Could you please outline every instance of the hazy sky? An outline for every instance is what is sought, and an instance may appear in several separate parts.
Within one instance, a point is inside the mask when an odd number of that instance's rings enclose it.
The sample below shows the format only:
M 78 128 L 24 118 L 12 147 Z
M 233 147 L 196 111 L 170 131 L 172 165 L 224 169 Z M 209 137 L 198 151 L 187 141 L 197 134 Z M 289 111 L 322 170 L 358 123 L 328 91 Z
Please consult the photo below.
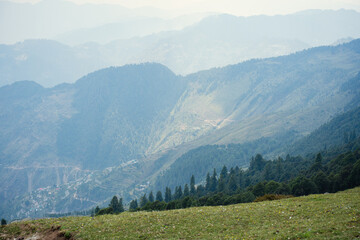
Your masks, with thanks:
M 290 14 L 303 10 L 314 9 L 330 9 L 337 10 L 342 8 L 347 9 L 352 9 L 360 12 L 360 0 L 0 0 L 1 1 L 10 1 L 26 3 L 32 3 L 43 2 L 33 8 L 29 6 L 14 6 L 10 4 L 4 4 L 0 6 L 8 6 L 0 9 L 0 43 L 6 43 L 10 44 L 32 38 L 59 39 L 59 36 L 79 29 L 92 28 L 106 24 L 125 20 L 135 16 L 166 18 L 167 19 L 188 14 L 194 18 L 205 15 L 200 13 L 226 13 L 240 16 Z M 62 2 L 66 1 L 81 5 L 89 3 L 96 4 L 118 4 L 124 7 L 131 8 L 142 8 L 131 11 L 124 10 L 122 7 L 106 6 L 99 7 L 95 5 L 84 8 Z M 185 21 L 182 25 L 192 24 Z M 182 26 L 179 21 L 179 26 Z
M 132 8 L 148 6 L 175 11 L 180 13 L 203 12 L 207 11 L 216 12 L 223 12 L 245 16 L 263 14 L 271 15 L 278 14 L 285 14 L 308 9 L 338 9 L 342 8 L 360 11 L 360 0 L 69 0 L 78 4 L 89 3 L 107 3 L 120 4 L 124 6 Z M 13 0 L 19 2 L 39 2 L 36 0 Z

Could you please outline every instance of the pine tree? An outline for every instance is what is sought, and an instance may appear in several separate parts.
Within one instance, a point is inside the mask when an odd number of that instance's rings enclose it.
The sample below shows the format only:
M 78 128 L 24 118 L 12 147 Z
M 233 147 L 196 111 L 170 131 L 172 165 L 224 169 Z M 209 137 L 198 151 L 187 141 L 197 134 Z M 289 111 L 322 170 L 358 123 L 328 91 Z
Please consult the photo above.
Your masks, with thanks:
M 3 218 L 1 220 L 1 226 L 7 225 L 7 221 Z
M 217 192 L 224 192 L 226 188 L 226 186 L 225 181 L 222 176 L 220 176 L 217 187 Z
M 258 154 L 254 157 L 256 158 L 252 158 L 252 161 L 251 159 L 249 170 L 254 171 L 261 171 L 264 167 L 266 163 L 267 162 L 263 159 L 262 155 Z
M 228 174 L 228 171 L 226 166 L 224 165 L 222 169 L 220 174 L 220 178 L 226 179 Z
M 208 191 L 210 191 L 211 187 L 211 178 L 209 173 L 208 172 L 206 178 L 206 182 L 205 189 Z
M 192 175 L 190 181 L 190 193 L 191 195 L 195 195 L 196 191 L 195 186 L 195 179 L 194 175 Z
M 176 199 L 180 199 L 183 195 L 182 188 L 181 186 L 177 186 L 175 189 L 174 197 L 175 201 Z
M 200 184 L 201 185 L 198 185 L 196 189 L 196 193 L 199 197 L 205 195 L 206 194 L 206 190 L 204 186 Z
M 145 206 L 147 204 L 148 200 L 146 196 L 146 194 L 144 194 L 140 199 L 140 206 L 141 208 Z
M 174 195 L 173 193 L 172 199 L 176 200 L 177 198 L 178 200 L 178 186 L 176 186 L 174 191 Z
M 96 206 L 95 211 L 95 216 L 100 210 L 99 206 Z
M 185 184 L 184 190 L 184 194 L 183 194 L 185 197 L 190 195 L 190 191 L 188 185 L 189 184 Z
M 266 180 L 270 180 L 272 178 L 271 173 L 271 163 L 269 163 L 271 162 L 267 163 L 264 169 L 264 179 Z
M 130 202 L 130 204 L 129 208 L 133 210 L 136 210 L 138 207 L 137 199 L 133 200 Z
M 172 199 L 171 189 L 168 187 L 166 187 L 165 194 L 165 202 L 167 202 L 167 203 L 171 201 Z
M 149 202 L 154 202 L 154 196 L 152 190 L 149 195 L 149 199 L 148 197 Z
M 123 201 L 122 197 L 121 199 L 120 197 L 119 202 L 118 209 L 119 213 L 124 212 Z
M 112 208 L 114 213 L 119 213 L 119 202 L 117 196 L 114 196 L 111 201 L 109 205 L 109 207 L 110 207 Z
M 228 188 L 230 192 L 235 192 L 237 190 L 237 186 L 236 179 L 234 174 L 233 173 L 230 177 L 229 181 Z
M 211 178 L 211 182 L 210 180 L 211 184 L 210 187 L 210 191 L 214 192 L 215 190 L 216 192 L 217 184 L 217 176 L 216 169 L 214 168 L 212 177 Z
M 158 191 L 156 195 L 156 201 L 161 201 L 159 202 L 163 201 L 163 199 L 162 192 L 160 191 Z
M 322 157 L 321 153 L 318 153 L 315 160 L 314 164 L 312 166 L 311 165 L 310 172 L 314 173 L 317 172 L 322 169 Z

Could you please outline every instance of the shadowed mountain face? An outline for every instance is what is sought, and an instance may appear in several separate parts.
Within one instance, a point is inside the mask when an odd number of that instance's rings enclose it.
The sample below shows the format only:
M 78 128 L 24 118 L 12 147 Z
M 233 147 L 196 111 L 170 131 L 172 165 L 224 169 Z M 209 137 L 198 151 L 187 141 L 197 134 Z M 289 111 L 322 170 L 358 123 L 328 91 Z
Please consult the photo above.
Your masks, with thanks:
M 71 118 L 64 121 L 60 127 L 56 145 L 60 157 L 69 158 L 72 162 L 73 158 L 82 163 L 84 168 L 97 169 L 113 166 L 132 159 L 142 157 L 152 142 L 157 139 L 156 133 L 164 127 L 164 121 L 168 116 L 185 88 L 185 80 L 177 77 L 165 67 L 157 64 L 146 64 L 138 66 L 127 66 L 120 68 L 112 68 L 98 71 L 81 79 L 73 86 L 74 92 L 72 104 L 76 112 Z
M 42 211 L 64 211 L 65 204 L 68 211 L 93 205 L 112 194 L 121 192 L 130 196 L 130 189 L 139 184 L 150 181 L 167 168 L 184 152 L 201 145 L 212 144 L 242 143 L 286 132 L 293 132 L 295 136 L 301 136 L 309 133 L 338 113 L 359 105 L 359 93 L 350 86 L 356 86 L 360 69 L 360 39 L 347 44 L 331 47 L 319 47 L 287 56 L 258 60 L 253 60 L 235 65 L 200 72 L 184 77 L 177 76 L 160 64 L 145 64 L 103 69 L 83 77 L 74 84 L 65 84 L 50 88 L 44 88 L 32 82 L 20 82 L 0 88 L 0 174 L 1 178 L 0 195 L 3 199 L 10 199 L 25 192 L 54 185 L 62 186 L 64 195 L 60 203 L 56 199 L 53 206 L 41 206 Z M 94 194 L 88 189 L 88 181 L 98 187 Z M 28 216 L 29 212 L 19 210 L 13 217 Z M 119 165 L 116 171 L 111 168 L 100 174 L 95 171 Z M 72 185 L 71 195 L 65 188 Z M 112 176 L 103 183 L 104 176 Z M 73 204 L 74 199 L 84 204 Z
M 177 77 L 165 67 L 157 64 L 146 64 L 137 66 L 131 65 L 120 68 L 111 68 L 98 71 L 81 78 L 75 85 L 60 85 L 51 89 L 45 89 L 32 82 L 21 82 L 1 88 L 5 100 L 1 103 L 3 122 L 8 126 L 3 128 L 2 140 L 8 140 L 5 152 L 9 152 L 8 159 L 21 159 L 14 152 L 6 149 L 21 138 L 29 140 L 22 147 L 26 149 L 27 154 L 20 165 L 32 165 L 36 159 L 32 157 L 38 147 L 50 150 L 53 155 L 63 163 L 67 162 L 85 169 L 101 169 L 119 164 L 130 159 L 142 156 L 145 152 L 154 133 L 160 128 L 184 90 L 185 81 Z M 19 115 L 20 117 L 9 115 L 9 113 Z M 49 148 L 42 146 L 46 143 Z
M 4 183 L 1 187 L 1 195 L 5 198 L 10 197 L 45 186 L 59 185 L 83 176 L 87 170 L 103 169 L 107 167 L 118 165 L 129 160 L 143 156 L 149 145 L 156 138 L 155 133 L 163 126 L 165 120 L 183 91 L 185 86 L 184 80 L 177 77 L 165 67 L 157 64 L 146 64 L 142 65 L 105 69 L 86 76 L 73 85 L 60 85 L 51 89 L 45 89 L 32 82 L 21 82 L 1 88 L 1 131 L 0 136 L 1 156 L 1 173 Z
M 72 47 L 49 40 L 29 40 L 12 45 L 0 45 L 0 86 L 17 81 L 28 80 L 33 80 L 46 87 L 51 87 L 64 82 L 72 83 L 87 73 L 110 66 L 119 66 L 127 64 L 149 62 L 157 62 L 165 65 L 177 74 L 187 74 L 214 67 L 219 67 L 237 63 L 250 59 L 272 57 L 288 54 L 311 47 L 322 45 L 330 45 L 342 38 L 360 38 L 360 13 L 348 10 L 330 11 L 313 10 L 284 16 L 269 16 L 237 17 L 229 15 L 210 16 L 197 23 L 178 31 L 172 31 L 162 32 L 146 36 L 139 36 L 128 39 L 116 40 L 104 45 L 96 43 L 86 43 Z M 127 28 L 134 29 L 124 23 L 120 29 L 117 24 L 109 26 L 106 32 L 128 32 Z M 95 34 L 99 34 L 98 30 L 94 29 Z M 151 20 L 146 23 L 151 25 Z

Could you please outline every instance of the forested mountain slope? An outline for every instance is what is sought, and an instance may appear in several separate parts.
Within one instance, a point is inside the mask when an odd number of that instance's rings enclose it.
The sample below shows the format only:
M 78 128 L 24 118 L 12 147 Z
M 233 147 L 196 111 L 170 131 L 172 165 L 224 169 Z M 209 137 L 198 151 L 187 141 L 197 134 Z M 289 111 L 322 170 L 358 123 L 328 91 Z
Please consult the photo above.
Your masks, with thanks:
M 302 139 L 294 143 L 287 151 L 290 154 L 300 154 L 304 155 L 329 148 L 340 145 L 344 143 L 350 142 L 360 135 L 360 108 L 358 107 L 345 113 L 337 116 L 327 123 L 323 125 L 317 129 L 309 135 Z
M 32 82 L 20 82 L 0 89 L 2 100 L 0 104 L 1 114 L 1 176 L 2 180 L 1 195 L 6 198 L 39 188 L 44 186 L 59 185 L 82 176 L 84 170 L 98 170 L 117 165 L 144 155 L 148 145 L 155 139 L 154 134 L 159 129 L 177 101 L 185 86 L 184 81 L 177 77 L 165 67 L 157 64 L 138 65 L 119 68 L 109 68 L 86 76 L 73 85 L 60 85 L 51 89 L 46 89 Z
M 328 159 L 345 152 L 354 150 L 358 145 L 358 141 L 353 142 L 360 134 L 360 107 L 338 115 L 308 135 L 299 139 L 298 141 L 293 141 L 298 137 L 289 132 L 285 135 L 280 135 L 269 138 L 262 138 L 255 141 L 247 142 L 240 144 L 212 145 L 202 146 L 189 151 L 184 154 L 175 161 L 168 170 L 158 176 L 152 188 L 155 190 L 167 187 L 173 188 L 179 185 L 185 185 L 193 174 L 199 182 L 203 181 L 207 172 L 211 172 L 215 168 L 219 173 L 221 168 L 225 165 L 229 168 L 237 166 L 245 168 L 249 167 L 251 157 L 259 153 L 267 157 L 276 158 L 279 156 L 285 158 L 287 154 L 294 156 L 300 155 L 305 157 L 312 158 L 315 154 L 320 152 Z M 353 143 L 348 146 L 347 143 Z
M 108 68 L 89 74 L 73 84 L 64 84 L 51 88 L 44 88 L 32 82 L 20 82 L 0 88 L 4 101 L 0 101 L 0 167 L 1 175 L 0 196 L 9 200 L 24 193 L 52 186 L 62 186 L 63 193 L 61 203 L 56 201 L 50 206 L 42 206 L 44 211 L 63 211 L 62 206 L 68 205 L 68 211 L 77 210 L 79 204 L 69 204 L 75 200 L 85 204 L 82 208 L 99 202 L 115 192 L 132 195 L 135 187 L 141 191 L 160 174 L 170 167 L 175 160 L 191 149 L 210 144 L 246 143 L 264 138 L 274 145 L 291 142 L 311 132 L 338 114 L 359 105 L 358 92 L 352 86 L 357 86 L 360 69 L 360 39 L 346 44 L 329 47 L 318 47 L 287 56 L 255 60 L 200 72 L 183 77 L 175 75 L 167 68 L 159 64 L 145 64 Z M 91 182 L 102 189 L 102 194 L 81 189 L 82 184 Z M 246 162 L 247 155 L 243 153 L 241 161 Z M 24 205 L 21 209 L 26 212 L 29 206 Z M 71 184 L 72 191 L 66 191 Z M 102 179 L 106 179 L 106 188 Z

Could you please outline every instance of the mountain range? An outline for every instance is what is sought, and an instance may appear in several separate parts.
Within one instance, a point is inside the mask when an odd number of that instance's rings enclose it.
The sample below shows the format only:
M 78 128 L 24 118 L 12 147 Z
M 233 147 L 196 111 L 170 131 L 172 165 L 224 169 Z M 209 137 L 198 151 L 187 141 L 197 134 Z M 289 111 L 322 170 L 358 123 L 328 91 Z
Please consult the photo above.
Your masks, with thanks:
M 25 39 L 51 39 L 65 37 L 75 31 L 80 32 L 88 29 L 104 27 L 115 23 L 128 22 L 130 26 L 132 22 L 134 22 L 146 19 L 154 21 L 155 16 L 165 19 L 170 17 L 168 12 L 158 9 L 150 7 L 138 8 L 129 8 L 116 4 L 106 4 L 102 3 L 92 4 L 77 4 L 71 1 L 63 0 L 48 0 L 38 1 L 34 3 L 9 1 L 0 1 L 0 30 L 2 34 L 0 38 L 0 43 L 12 43 L 21 41 Z M 144 27 L 143 31 L 152 33 L 161 28 L 153 28 L 157 25 L 147 25 L 147 31 Z M 172 26 L 164 27 L 167 29 L 174 29 Z M 131 38 L 131 34 L 126 36 Z
M 51 87 L 64 82 L 73 83 L 81 77 L 89 73 L 106 67 L 149 62 L 155 62 L 163 64 L 176 74 L 184 75 L 215 67 L 219 67 L 237 63 L 252 59 L 273 57 L 292 53 L 320 45 L 330 45 L 336 42 L 341 42 L 360 37 L 360 13 L 349 10 L 311 10 L 288 15 L 266 16 L 240 17 L 224 14 L 212 15 L 202 18 L 204 15 L 185 16 L 169 21 L 164 25 L 164 21 L 152 18 L 133 18 L 96 27 L 79 30 L 74 30 L 54 39 L 60 40 L 64 39 L 62 43 L 52 40 L 28 40 L 10 45 L 0 45 L 0 86 L 12 83 L 16 81 L 32 80 L 46 87 Z M 108 42 L 105 44 L 100 44 L 96 42 L 85 42 L 79 38 L 89 41 Z M 80 45 L 70 46 L 63 43 L 81 43 Z M 171 31 L 157 32 L 163 30 L 173 30 Z M 181 30 L 181 26 L 187 26 Z M 145 26 L 148 30 L 142 30 Z M 167 28 L 166 24 L 172 25 Z M 153 34 L 143 36 L 148 33 Z
M 61 84 L 51 88 L 45 88 L 35 82 L 27 81 L 17 82 L 0 88 L 0 196 L 4 201 L 1 206 L 1 214 L 12 219 L 27 216 L 35 217 L 51 211 L 56 212 L 72 211 L 91 207 L 104 201 L 113 194 L 120 194 L 127 200 L 153 187 L 158 178 L 165 174 L 182 155 L 192 149 L 209 144 L 248 144 L 265 139 L 276 141 L 276 145 L 284 146 L 309 134 L 337 115 L 358 107 L 360 102 L 358 86 L 360 67 L 360 39 L 345 44 L 313 48 L 285 56 L 251 60 L 229 66 L 202 71 L 185 76 L 177 75 L 161 64 L 151 63 L 106 68 L 86 75 L 72 84 Z M 274 147 L 265 151 L 269 154 L 284 154 L 283 150 Z M 239 159 L 244 167 L 249 163 L 248 154 Z

